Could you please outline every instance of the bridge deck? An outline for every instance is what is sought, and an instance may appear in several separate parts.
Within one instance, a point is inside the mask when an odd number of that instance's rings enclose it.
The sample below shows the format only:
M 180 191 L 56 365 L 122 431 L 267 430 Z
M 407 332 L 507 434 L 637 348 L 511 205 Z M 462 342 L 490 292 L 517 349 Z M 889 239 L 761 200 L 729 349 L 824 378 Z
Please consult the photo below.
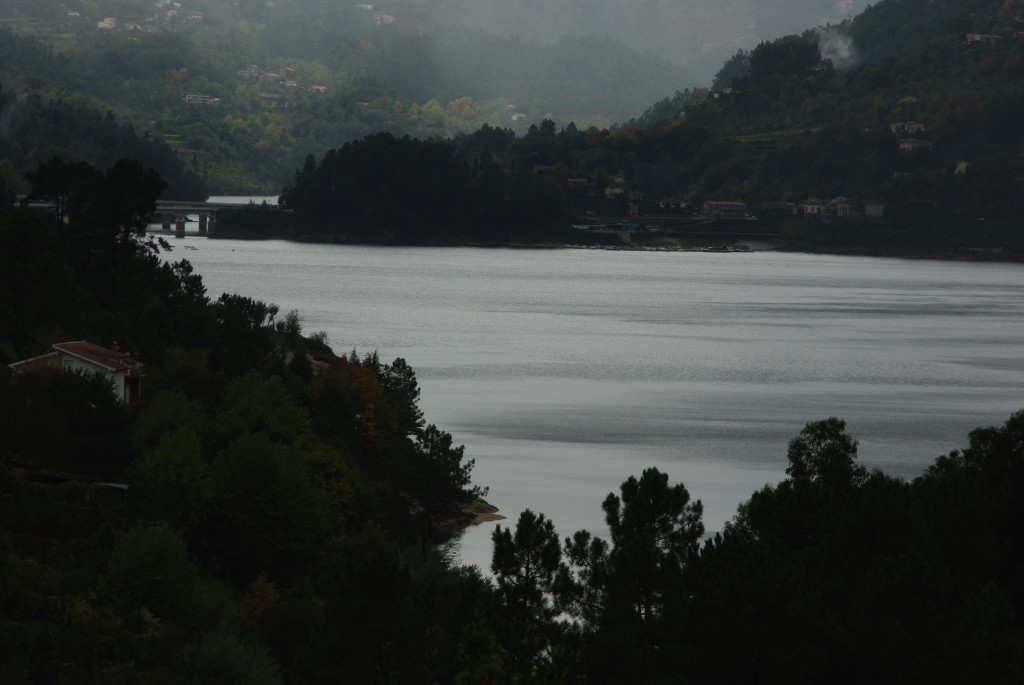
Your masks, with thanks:
M 184 212 L 191 213 L 214 212 L 224 209 L 238 209 L 247 207 L 249 204 L 231 203 L 223 202 L 158 200 L 156 204 L 157 206 L 156 212 Z M 275 209 L 278 205 L 269 205 L 267 206 Z

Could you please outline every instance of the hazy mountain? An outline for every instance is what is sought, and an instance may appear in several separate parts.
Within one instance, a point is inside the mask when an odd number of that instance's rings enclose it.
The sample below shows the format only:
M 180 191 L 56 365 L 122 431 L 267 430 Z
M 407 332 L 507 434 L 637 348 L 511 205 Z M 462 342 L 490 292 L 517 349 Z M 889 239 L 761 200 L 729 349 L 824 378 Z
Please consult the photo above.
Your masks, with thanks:
M 563 36 L 611 36 L 634 49 L 654 52 L 673 63 L 684 66 L 708 82 L 727 57 L 739 49 L 750 49 L 759 42 L 821 25 L 839 22 L 862 10 L 868 3 L 864 0 L 517 0 L 446 0 L 438 5 L 438 18 L 456 25 L 477 27 L 499 35 L 517 35 L 531 41 L 552 42 Z
M 478 129 L 484 123 L 523 134 L 548 115 L 563 127 L 573 120 L 581 130 L 629 121 L 668 95 L 656 118 L 682 110 L 671 94 L 711 81 L 727 62 L 720 86 L 743 74 L 745 53 L 783 34 L 800 33 L 831 23 L 831 27 L 811 34 L 838 74 L 912 51 L 934 39 L 963 40 L 963 32 L 990 33 L 990 17 L 1002 0 L 882 0 L 849 20 L 843 20 L 866 7 L 864 0 L 572 0 L 383 0 L 367 3 L 344 0 L 180 0 L 180 7 L 139 0 L 2 0 L 0 23 L 13 31 L 0 44 L 0 83 L 9 95 L 5 119 L 23 112 L 26 97 L 74 99 L 113 113 L 117 120 L 167 143 L 216 190 L 272 189 L 289 180 L 304 158 L 380 130 L 422 138 L 450 137 Z M 10 146 L 10 164 L 0 169 L 14 187 L 23 182 L 19 175 L 48 151 L 19 143 L 0 129 L 0 141 Z M 790 118 L 820 125 L 843 108 L 834 103 Z M 855 74 L 859 89 L 878 90 L 878 83 Z M 113 18 L 113 29 L 97 25 Z

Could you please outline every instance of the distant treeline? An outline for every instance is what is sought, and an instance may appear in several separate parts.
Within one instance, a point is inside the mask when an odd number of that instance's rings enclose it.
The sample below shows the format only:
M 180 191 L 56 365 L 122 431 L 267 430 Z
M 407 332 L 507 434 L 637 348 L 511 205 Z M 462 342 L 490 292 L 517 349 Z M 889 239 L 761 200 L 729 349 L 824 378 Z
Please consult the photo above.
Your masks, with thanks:
M 0 138 L 0 182 L 16 189 L 18 178 L 56 156 L 68 162 L 82 161 L 106 169 L 120 159 L 131 159 L 158 169 L 167 185 L 166 197 L 177 199 L 207 199 L 207 188 L 195 163 L 190 167 L 167 143 L 148 134 L 138 135 L 132 126 L 118 123 L 110 111 L 102 113 L 88 100 L 83 98 L 47 99 L 34 95 L 20 100 L 0 85 L 0 117 L 4 123 Z
M 380 133 L 327 152 L 319 164 L 310 156 L 293 184 L 282 191 L 281 206 L 294 212 L 301 234 L 358 242 L 407 243 L 431 244 L 462 241 L 500 243 L 513 239 L 546 239 L 563 234 L 572 216 L 562 189 L 532 171 L 506 172 L 494 159 L 482 154 L 472 164 L 446 141 L 422 141 Z M 504 146 L 514 138 L 510 132 L 487 127 L 480 132 L 481 138 Z

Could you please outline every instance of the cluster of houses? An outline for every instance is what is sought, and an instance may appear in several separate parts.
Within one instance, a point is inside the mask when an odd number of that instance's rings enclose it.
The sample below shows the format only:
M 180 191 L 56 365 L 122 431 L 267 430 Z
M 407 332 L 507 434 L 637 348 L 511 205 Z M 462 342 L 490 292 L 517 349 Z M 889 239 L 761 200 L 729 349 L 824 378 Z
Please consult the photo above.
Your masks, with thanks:
M 296 80 L 297 70 L 286 66 L 268 70 L 261 69 L 258 65 L 250 64 L 247 68 L 237 71 L 236 75 L 241 78 L 264 83 L 281 85 L 287 88 L 296 88 L 300 85 Z M 311 92 L 320 93 L 328 92 L 327 86 L 316 84 L 305 87 Z
M 625 196 L 628 216 L 663 214 L 668 215 L 678 214 L 694 216 L 698 215 L 710 218 L 753 219 L 760 217 L 850 217 L 885 218 L 885 201 L 877 199 L 856 199 L 840 196 L 829 199 L 810 197 L 797 202 L 771 201 L 761 203 L 752 208 L 742 200 L 709 199 L 698 207 L 678 198 L 666 197 L 656 200 L 650 198 L 642 190 L 628 189 L 626 175 L 621 169 L 618 173 L 611 174 L 601 183 L 585 177 L 566 177 L 564 181 L 570 193 L 579 196 L 596 198 L 602 195 L 606 198 Z M 553 174 L 556 168 L 551 165 L 536 165 L 533 169 L 533 174 Z
M 934 144 L 916 136 L 927 131 L 926 126 L 922 123 L 915 121 L 906 121 L 904 122 L 894 122 L 889 125 L 889 129 L 898 138 L 899 151 L 902 153 L 911 153 L 931 150 Z
M 829 199 L 812 197 L 796 202 L 764 202 L 757 206 L 757 215 L 765 217 L 791 217 L 800 216 L 823 217 L 852 217 L 883 218 L 885 211 L 885 201 L 873 199 L 854 199 L 841 196 Z M 710 200 L 703 203 L 702 215 L 717 218 L 748 218 L 753 216 L 746 202 L 731 200 Z
M 205 13 L 201 11 L 190 11 L 186 13 L 182 7 L 182 3 L 175 0 L 155 0 L 156 13 L 149 19 L 147 24 L 127 22 L 122 22 L 116 17 L 107 17 L 97 21 L 97 28 L 103 30 L 113 30 L 117 29 L 130 32 L 154 33 L 157 29 L 153 24 L 162 20 L 166 22 L 174 21 L 182 18 L 188 21 L 204 21 Z M 68 11 L 67 17 L 80 17 L 81 13 L 77 11 Z
M 283 66 L 275 70 L 265 70 L 256 65 L 251 64 L 247 68 L 237 71 L 236 75 L 241 78 L 267 84 L 281 85 L 287 88 L 298 88 L 300 84 L 294 79 L 298 72 L 292 68 Z M 221 102 L 220 98 L 202 94 L 188 94 L 184 99 L 187 104 L 194 105 L 217 105 Z M 328 90 L 327 86 L 316 84 L 304 87 L 309 91 L 315 93 L 324 93 Z M 262 94 L 269 99 L 275 99 L 281 96 Z
M 372 17 L 377 25 L 383 25 L 398 24 L 398 19 L 396 16 L 381 12 L 375 10 L 374 5 L 370 4 L 356 4 L 355 7 L 362 11 L 372 13 Z
M 108 17 L 97 22 L 98 29 L 111 31 L 116 29 L 127 32 L 152 33 L 156 33 L 156 26 L 133 23 L 129 22 L 119 23 L 117 17 Z
M 969 33 L 965 34 L 963 43 L 965 46 L 984 45 L 996 45 L 1007 39 L 1018 40 L 1024 39 L 1024 31 L 1020 30 L 1015 30 L 1004 35 L 994 34 L 987 34 Z
M 185 101 L 187 104 L 200 105 L 217 105 L 221 102 L 220 98 L 207 95 L 193 94 L 185 95 Z
M 698 215 L 710 218 L 739 219 L 798 217 L 852 217 L 883 218 L 885 214 L 885 201 L 874 199 L 854 199 L 841 196 L 828 199 L 810 197 L 798 202 L 768 201 L 752 207 L 745 201 L 712 199 L 705 201 L 699 208 L 677 198 L 664 198 L 656 202 L 649 200 L 643 192 L 630 190 L 627 197 L 628 216 L 640 216 L 642 205 L 654 213 L 660 213 Z
M 158 10 L 163 12 L 164 20 L 171 21 L 181 16 L 182 8 L 181 3 L 174 0 L 156 0 L 155 5 Z M 205 14 L 200 11 L 192 11 L 185 15 L 186 20 L 195 21 L 201 21 L 205 18 Z

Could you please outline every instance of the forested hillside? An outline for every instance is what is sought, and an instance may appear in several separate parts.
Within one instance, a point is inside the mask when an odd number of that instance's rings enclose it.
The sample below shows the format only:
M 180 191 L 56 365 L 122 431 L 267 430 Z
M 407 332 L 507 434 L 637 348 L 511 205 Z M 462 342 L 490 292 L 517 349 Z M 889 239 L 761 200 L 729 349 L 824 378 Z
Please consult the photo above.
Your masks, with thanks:
M 531 241 L 577 217 L 680 215 L 699 213 L 705 200 L 742 201 L 747 214 L 800 213 L 808 201 L 822 214 L 863 213 L 866 202 L 890 225 L 951 225 L 941 239 L 952 247 L 1020 250 L 1020 238 L 978 220 L 1015 221 L 1021 210 L 1024 138 L 1020 116 L 1024 36 L 1020 1 L 884 0 L 851 20 L 774 40 L 735 53 L 720 69 L 711 88 L 685 88 L 657 102 L 657 95 L 677 89 L 685 78 L 656 57 L 634 54 L 616 39 L 576 37 L 540 44 L 436 21 L 446 10 L 413 1 L 385 9 L 283 0 L 277 4 L 209 2 L 204 10 L 151 15 L 128 2 L 110 8 L 124 13 L 114 29 L 95 28 L 87 14 L 53 16 L 34 3 L 14 3 L 9 24 L 18 30 L 1 43 L 5 87 L 1 174 L 8 188 L 25 191 L 28 169 L 53 155 L 80 157 L 102 167 L 119 155 L 141 156 L 169 181 L 169 193 L 284 191 L 292 207 L 316 223 L 306 232 L 421 242 L 468 235 L 465 226 L 484 217 L 488 241 L 533 221 Z M 293 192 L 328 153 L 383 132 L 422 141 L 446 139 L 467 169 L 453 187 L 418 206 L 416 181 L 400 170 L 366 197 L 402 197 L 402 212 L 377 212 L 400 224 L 367 226 L 368 205 L 353 211 L 347 199 L 322 196 L 314 213 L 297 198 L 336 192 L 330 182 L 314 191 Z M 870 227 L 867 242 L 928 243 L 928 233 L 878 234 Z M 321 212 L 332 203 L 363 228 L 327 227 Z M 111 132 L 92 121 L 137 134 L 142 140 L 111 143 Z M 62 115 L 77 122 L 65 128 L 43 124 Z M 445 223 L 420 235 L 413 225 Z M 576 104 L 553 110 L 561 97 Z M 654 7 L 638 3 L 639 15 Z
M 0 184 L 11 189 L 24 190 L 24 186 L 18 183 L 19 171 L 36 168 L 40 164 L 55 158 L 75 160 L 86 159 L 105 169 L 121 158 L 132 159 L 161 170 L 168 184 L 167 196 L 180 199 L 206 199 L 207 191 L 202 177 L 203 171 L 195 157 L 189 165 L 164 141 L 148 134 L 138 135 L 132 126 L 119 124 L 109 110 L 103 115 L 87 98 L 47 99 L 33 95 L 16 104 L 15 97 L 0 88 L 0 110 L 4 116 L 6 136 L 0 137 Z
M 338 672 L 355 681 L 372 682 L 385 666 L 402 682 L 418 682 L 427 667 L 453 673 L 455 636 L 471 605 L 492 613 L 480 580 L 447 567 L 434 548 L 481 491 L 469 481 L 473 463 L 447 433 L 426 422 L 418 407 L 419 388 L 413 370 L 400 358 L 386 364 L 373 353 L 336 357 L 322 334 L 303 337 L 300 315 L 238 294 L 211 300 L 187 261 L 162 261 L 167 245 L 137 235 L 163 183 L 135 162 L 121 160 L 105 173 L 81 163 L 72 169 L 79 189 L 62 216 L 0 207 L 0 414 L 4 437 L 0 455 L 0 677 L 3 683 L 170 682 L 312 682 Z M 82 339 L 119 346 L 143 364 L 142 404 L 124 405 L 103 376 L 60 371 L 40 360 L 14 372 L 6 364 L 48 352 L 52 343 Z M 456 588 L 468 604 L 452 606 L 452 625 L 441 615 L 453 599 L 444 588 Z M 42 196 L 53 169 L 39 168 L 35 193 Z M 399 656 L 387 645 L 406 645 Z M 125 213 L 129 199 L 140 212 Z
M 717 165 L 705 186 L 714 193 L 740 196 L 754 202 L 819 196 L 880 197 L 905 213 L 930 214 L 937 220 L 960 212 L 973 219 L 992 215 L 1019 219 L 1024 175 L 1024 122 L 1018 114 L 1024 104 L 1024 37 L 1021 2 L 984 0 L 973 2 L 888 0 L 832 31 L 819 30 L 764 43 L 749 52 L 738 52 L 722 69 L 711 92 L 685 92 L 654 105 L 639 121 L 652 126 L 679 124 L 709 128 L 730 148 L 730 158 Z
M 547 115 L 602 126 L 637 115 L 646 103 L 697 80 L 684 69 L 650 53 L 640 53 L 612 37 L 574 37 L 551 44 L 450 26 L 439 21 L 434 7 L 421 3 L 396 3 L 394 7 L 287 0 L 274 3 L 216 0 L 179 6 L 104 0 L 94 3 L 9 3 L 0 8 L 0 21 L 10 31 L 1 42 L 0 84 L 20 102 L 34 96 L 46 103 L 59 99 L 85 99 L 102 114 L 111 111 L 118 123 L 165 142 L 216 192 L 276 192 L 308 153 L 321 154 L 331 147 L 381 130 L 420 137 L 448 137 L 489 123 L 522 131 Z M 9 184 L 20 184 L 32 161 L 13 159 L 5 174 Z

